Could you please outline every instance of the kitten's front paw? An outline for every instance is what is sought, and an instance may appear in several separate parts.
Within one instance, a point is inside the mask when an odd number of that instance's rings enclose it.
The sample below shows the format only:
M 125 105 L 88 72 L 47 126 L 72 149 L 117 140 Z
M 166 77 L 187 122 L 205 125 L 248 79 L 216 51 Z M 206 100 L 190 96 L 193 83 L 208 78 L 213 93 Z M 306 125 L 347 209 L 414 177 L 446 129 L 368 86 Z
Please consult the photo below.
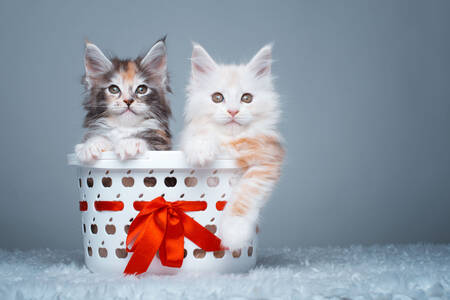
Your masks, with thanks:
M 80 162 L 85 163 L 92 163 L 99 158 L 102 152 L 108 151 L 112 149 L 112 145 L 110 141 L 105 138 L 99 137 L 94 137 L 83 143 L 75 145 L 75 152 Z
M 184 151 L 186 160 L 189 165 L 196 166 L 204 166 L 210 163 L 215 159 L 217 150 L 214 144 L 209 141 L 197 141 L 196 143 L 192 142 L 185 147 Z
M 256 227 L 254 223 L 249 220 L 245 217 L 239 216 L 224 215 L 222 219 L 221 224 L 219 231 L 219 236 L 222 241 L 222 246 L 229 248 L 230 250 L 234 250 L 241 249 L 250 245 L 251 240 L 255 232 Z
M 144 140 L 136 138 L 127 138 L 129 139 L 124 139 L 119 141 L 118 143 L 115 147 L 115 151 L 118 156 L 123 160 L 126 159 L 131 158 L 139 154 L 145 153 L 148 149 L 147 143 Z

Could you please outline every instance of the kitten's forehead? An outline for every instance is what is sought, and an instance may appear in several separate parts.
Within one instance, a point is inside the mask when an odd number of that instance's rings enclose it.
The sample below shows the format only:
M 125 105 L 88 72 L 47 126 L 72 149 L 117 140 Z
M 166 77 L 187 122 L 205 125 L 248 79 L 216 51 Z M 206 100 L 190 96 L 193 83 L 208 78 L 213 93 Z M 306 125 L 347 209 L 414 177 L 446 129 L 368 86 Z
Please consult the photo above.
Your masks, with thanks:
M 119 70 L 119 73 L 122 78 L 123 81 L 125 82 L 129 81 L 133 81 L 136 76 L 138 69 L 136 63 L 133 61 L 129 61 L 123 64 L 122 64 Z
M 139 66 L 136 61 L 130 60 L 115 60 L 114 63 L 114 70 L 109 78 L 109 81 L 120 85 L 129 86 L 133 86 L 138 83 L 143 83 L 145 80 L 144 74 L 140 71 Z
M 243 75 L 243 71 L 241 66 L 235 65 L 222 65 L 220 66 L 219 67 L 219 74 L 220 78 L 222 78 L 224 84 L 228 86 L 237 86 L 241 84 Z

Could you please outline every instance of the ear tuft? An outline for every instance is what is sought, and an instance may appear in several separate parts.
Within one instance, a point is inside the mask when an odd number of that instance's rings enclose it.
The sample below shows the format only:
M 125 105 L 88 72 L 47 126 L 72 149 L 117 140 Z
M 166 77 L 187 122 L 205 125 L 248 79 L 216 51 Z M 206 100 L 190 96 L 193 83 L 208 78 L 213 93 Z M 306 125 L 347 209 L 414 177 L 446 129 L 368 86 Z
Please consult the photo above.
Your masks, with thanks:
M 86 41 L 85 56 L 85 63 L 86 77 L 89 81 L 89 78 L 94 78 L 102 74 L 107 72 L 113 67 L 111 62 L 96 45 L 90 42 Z
M 166 76 L 167 68 L 167 58 L 165 41 L 166 37 L 164 37 L 156 42 L 141 61 L 141 66 L 149 72 L 158 73 L 162 75 Z
M 268 44 L 259 50 L 258 52 L 251 60 L 247 65 L 257 78 L 266 76 L 271 74 L 272 54 L 272 44 Z
M 213 71 L 217 68 L 217 64 L 215 62 L 203 47 L 197 43 L 193 43 L 193 50 L 191 58 L 191 62 L 192 74 L 194 78 L 200 76 L 205 75 Z

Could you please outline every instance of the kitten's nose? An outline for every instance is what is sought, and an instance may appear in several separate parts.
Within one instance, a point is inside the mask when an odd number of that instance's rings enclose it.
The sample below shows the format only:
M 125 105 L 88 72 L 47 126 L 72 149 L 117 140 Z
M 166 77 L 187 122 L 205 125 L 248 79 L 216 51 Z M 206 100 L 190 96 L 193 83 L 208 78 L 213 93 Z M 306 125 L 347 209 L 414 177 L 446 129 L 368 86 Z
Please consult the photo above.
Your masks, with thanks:
M 239 110 L 227 110 L 228 113 L 233 117 L 239 113 Z
M 132 99 L 127 99 L 123 100 L 127 105 L 128 107 L 135 101 Z

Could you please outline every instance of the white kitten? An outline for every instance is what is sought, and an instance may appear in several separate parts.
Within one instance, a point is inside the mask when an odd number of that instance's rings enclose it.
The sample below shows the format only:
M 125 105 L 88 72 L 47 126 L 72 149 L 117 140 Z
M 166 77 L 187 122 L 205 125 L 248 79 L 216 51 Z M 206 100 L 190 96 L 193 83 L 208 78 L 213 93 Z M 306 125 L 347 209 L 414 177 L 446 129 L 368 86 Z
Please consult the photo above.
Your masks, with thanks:
M 280 136 L 276 128 L 280 115 L 279 98 L 273 87 L 271 71 L 271 46 L 267 45 L 260 50 L 247 65 L 221 65 L 216 63 L 200 45 L 194 44 L 191 61 L 192 69 L 190 81 L 187 87 L 187 102 L 185 112 L 186 127 L 183 133 L 181 145 L 187 160 L 192 165 L 203 166 L 211 162 L 220 154 L 231 154 L 242 169 L 242 179 L 234 190 L 232 199 L 226 206 L 219 231 L 223 245 L 232 249 L 237 249 L 248 245 L 254 233 L 260 209 L 269 195 L 279 176 L 284 152 L 280 143 Z

